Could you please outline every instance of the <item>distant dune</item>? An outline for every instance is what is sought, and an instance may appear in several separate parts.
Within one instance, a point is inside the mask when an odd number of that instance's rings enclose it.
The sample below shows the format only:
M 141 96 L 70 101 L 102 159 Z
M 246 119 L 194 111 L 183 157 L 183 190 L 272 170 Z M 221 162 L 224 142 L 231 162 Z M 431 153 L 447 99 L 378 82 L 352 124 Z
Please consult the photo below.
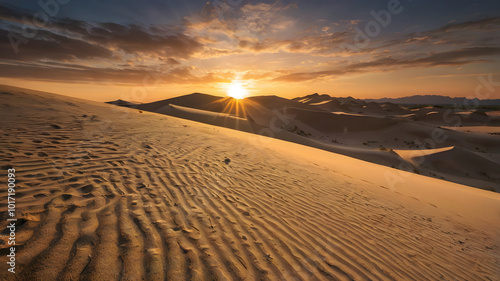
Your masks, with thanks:
M 16 274 L 8 273 L 9 232 L 0 233 L 0 269 L 2 280 L 497 280 L 499 275 L 500 251 L 500 194 L 391 168 L 291 142 L 130 108 L 81 100 L 47 93 L 2 86 L 0 93 L 1 140 L 0 155 L 2 170 L 14 168 L 16 181 Z M 451 148 L 429 153 L 430 165 L 437 169 L 443 153 L 455 162 L 472 160 L 475 175 L 484 161 L 462 148 Z M 170 104 L 160 104 L 159 108 L 171 113 L 226 119 L 238 117 Z M 1 191 L 0 227 L 7 229 L 7 187 L 3 184 Z M 278 134 L 324 145 L 324 141 L 283 129 Z M 378 131 L 388 130 L 406 123 L 388 119 Z M 275 108 L 256 104 L 269 98 L 254 99 L 250 112 Z M 365 151 L 398 157 L 396 153 L 373 148 Z M 250 130 L 257 129 L 256 121 L 245 120 Z M 354 144 L 331 146 L 363 150 Z M 472 134 L 453 132 L 465 138 Z
M 412 108 L 388 102 L 384 103 L 368 102 L 350 97 L 346 98 L 335 98 L 328 95 L 314 94 L 289 100 L 275 96 L 266 96 L 250 97 L 240 101 L 230 98 L 197 93 L 150 103 L 137 105 L 135 108 L 182 118 L 195 121 L 289 141 L 341 154 L 370 162 L 493 191 L 500 191 L 500 177 L 496 171 L 500 171 L 500 145 L 500 136 L 493 134 L 475 134 L 446 129 L 441 127 L 461 125 L 489 127 L 500 125 L 500 117 L 489 112 L 477 111 L 465 112 L 437 106 L 428 106 Z M 424 150 L 454 146 L 484 160 L 477 168 L 476 176 L 471 176 L 459 169 L 421 165 L 401 155 L 410 153 L 396 153 L 392 150 Z M 447 160 L 456 151 L 442 156 L 446 161 L 435 163 L 452 164 Z M 445 139 L 441 141 L 431 140 L 436 134 Z M 465 157 L 458 157 L 462 161 L 466 161 Z
M 127 101 L 125 101 L 120 99 L 118 100 L 107 102 L 109 104 L 117 105 L 119 106 L 135 108 L 136 107 L 140 104 L 139 103 L 135 103 Z

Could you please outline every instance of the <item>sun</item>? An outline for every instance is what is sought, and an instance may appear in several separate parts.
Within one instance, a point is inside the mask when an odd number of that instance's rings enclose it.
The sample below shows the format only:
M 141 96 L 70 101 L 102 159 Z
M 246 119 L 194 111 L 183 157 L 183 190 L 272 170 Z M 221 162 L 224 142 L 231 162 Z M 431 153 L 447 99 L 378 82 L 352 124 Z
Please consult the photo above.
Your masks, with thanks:
M 248 96 L 248 90 L 243 86 L 241 82 L 237 81 L 233 81 L 229 86 L 227 89 L 227 95 L 233 98 L 238 99 L 242 99 Z

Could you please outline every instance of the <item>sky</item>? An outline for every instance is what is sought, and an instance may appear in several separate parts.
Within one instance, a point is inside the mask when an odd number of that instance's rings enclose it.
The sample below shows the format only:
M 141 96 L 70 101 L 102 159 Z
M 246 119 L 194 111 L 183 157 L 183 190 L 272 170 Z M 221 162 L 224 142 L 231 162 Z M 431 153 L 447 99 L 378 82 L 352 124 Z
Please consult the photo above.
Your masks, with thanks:
M 338 97 L 375 98 L 417 95 L 446 95 L 456 97 L 472 97 L 484 77 L 500 82 L 500 1 L 364 0 L 341 1 L 309 0 L 256 1 L 252 0 L 181 1 L 153 0 L 147 1 L 125 0 L 118 1 L 76 0 L 20 0 L 14 1 L 0 0 L 0 84 L 4 84 L 46 91 L 98 101 L 121 99 L 140 102 L 148 102 L 196 92 L 224 96 L 234 83 L 243 86 L 250 95 L 274 95 L 290 98 L 316 93 Z M 495 90 L 487 98 L 500 98 L 500 90 Z

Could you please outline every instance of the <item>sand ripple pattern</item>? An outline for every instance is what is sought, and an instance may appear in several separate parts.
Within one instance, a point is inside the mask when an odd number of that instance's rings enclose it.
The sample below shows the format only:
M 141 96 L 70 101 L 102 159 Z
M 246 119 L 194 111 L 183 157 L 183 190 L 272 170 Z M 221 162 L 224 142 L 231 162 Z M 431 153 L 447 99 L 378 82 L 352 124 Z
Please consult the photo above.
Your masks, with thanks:
M 19 226 L 17 235 L 18 273 L 14 276 L 19 280 L 492 280 L 498 280 L 498 247 L 481 231 L 438 218 L 424 217 L 396 203 L 373 197 L 343 175 L 318 167 L 314 175 L 308 167 L 283 161 L 278 155 L 249 145 L 235 147 L 239 140 L 231 138 L 231 131 L 167 117 L 133 113 L 126 119 L 115 119 L 111 127 L 101 130 L 104 113 L 89 106 L 91 113 L 82 109 L 48 112 L 42 120 L 36 115 L 2 122 L 2 131 L 11 133 L 1 139 L 0 154 L 3 164 L 15 167 L 20 185 L 17 195 Z M 6 221 L 6 190 L 1 186 L 1 221 Z M 1 275 L 5 276 L 6 245 L 2 245 L 0 264 Z M 223 162 L 226 156 L 232 160 L 229 164 Z

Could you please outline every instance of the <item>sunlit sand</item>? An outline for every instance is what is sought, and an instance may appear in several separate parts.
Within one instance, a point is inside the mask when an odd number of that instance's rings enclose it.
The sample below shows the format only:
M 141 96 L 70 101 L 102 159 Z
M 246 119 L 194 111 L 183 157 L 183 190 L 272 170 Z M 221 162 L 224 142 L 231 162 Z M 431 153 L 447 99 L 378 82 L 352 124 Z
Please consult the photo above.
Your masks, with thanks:
M 156 113 L 15 88 L 3 87 L 1 91 L 2 170 L 14 166 L 19 184 L 16 194 L 16 206 L 19 211 L 16 238 L 16 278 L 23 280 L 319 280 L 495 280 L 498 275 L 500 222 L 500 195 L 496 193 L 408 172 L 299 144 Z M 165 113 L 186 114 L 183 118 L 204 116 L 217 122 L 232 118 L 240 120 L 245 118 L 232 115 L 202 115 L 207 111 L 164 106 Z M 266 112 L 256 104 L 274 99 L 254 99 L 246 114 L 254 114 L 254 124 L 261 122 L 254 112 Z M 2 235 L 0 270 L 6 272 L 7 237 Z M 454 153 L 454 148 L 428 152 L 429 154 Z M 5 187 L 2 187 L 2 202 L 6 202 Z M 381 122 L 375 130 L 382 130 L 387 124 Z M 354 130 L 365 130 L 359 126 L 348 126 Z M 2 274 L 8 281 L 15 277 Z M 249 130 L 257 128 L 246 123 Z

